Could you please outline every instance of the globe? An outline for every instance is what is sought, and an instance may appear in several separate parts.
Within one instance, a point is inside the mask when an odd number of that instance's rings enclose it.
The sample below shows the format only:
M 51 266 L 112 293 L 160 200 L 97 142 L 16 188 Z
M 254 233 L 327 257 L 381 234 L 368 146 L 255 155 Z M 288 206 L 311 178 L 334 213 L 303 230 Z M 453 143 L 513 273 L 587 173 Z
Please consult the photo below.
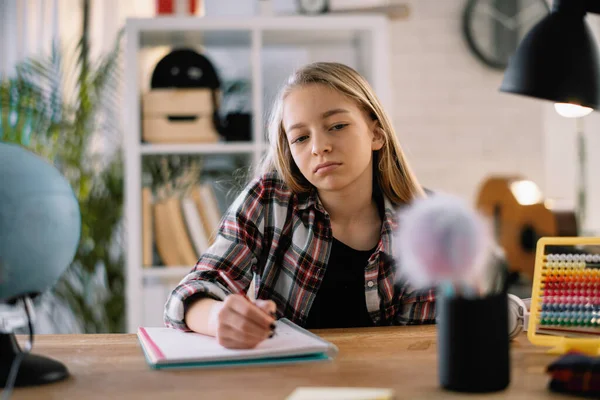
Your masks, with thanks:
M 0 142 L 0 302 L 9 301 L 25 295 L 34 296 L 43 292 L 55 285 L 57 281 L 72 261 L 78 245 L 81 229 L 81 217 L 78 202 L 69 183 L 53 165 L 26 149 L 18 145 Z

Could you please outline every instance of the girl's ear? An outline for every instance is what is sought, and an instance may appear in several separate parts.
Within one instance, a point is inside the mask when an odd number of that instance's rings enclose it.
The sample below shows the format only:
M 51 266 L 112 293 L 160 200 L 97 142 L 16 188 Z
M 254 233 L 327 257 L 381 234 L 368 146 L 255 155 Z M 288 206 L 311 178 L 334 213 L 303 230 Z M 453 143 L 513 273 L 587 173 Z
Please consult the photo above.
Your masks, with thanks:
M 377 121 L 373 128 L 372 146 L 372 150 L 375 151 L 379 150 L 382 148 L 386 141 L 385 134 L 382 128 L 380 127 L 378 122 Z

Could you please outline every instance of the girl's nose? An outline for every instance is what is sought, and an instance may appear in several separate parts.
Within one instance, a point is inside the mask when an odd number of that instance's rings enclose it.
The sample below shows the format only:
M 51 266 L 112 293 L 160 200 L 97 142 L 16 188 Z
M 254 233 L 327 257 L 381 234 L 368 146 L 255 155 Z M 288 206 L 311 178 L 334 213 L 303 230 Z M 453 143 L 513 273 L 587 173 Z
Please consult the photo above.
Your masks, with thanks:
M 332 148 L 331 144 L 326 135 L 319 134 L 315 134 L 313 137 L 312 153 L 315 155 L 320 155 L 324 153 L 328 153 L 331 152 Z

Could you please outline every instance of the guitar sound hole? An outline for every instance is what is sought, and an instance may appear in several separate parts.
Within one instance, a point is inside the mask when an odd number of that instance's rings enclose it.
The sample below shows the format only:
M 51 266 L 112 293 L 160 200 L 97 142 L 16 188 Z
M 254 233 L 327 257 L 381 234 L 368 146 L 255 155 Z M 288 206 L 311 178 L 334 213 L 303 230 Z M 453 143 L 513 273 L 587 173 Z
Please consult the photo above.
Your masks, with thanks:
M 501 206 L 497 203 L 494 207 L 493 215 L 494 215 L 493 221 L 494 231 L 495 237 L 497 241 L 500 241 L 500 236 L 502 231 L 501 220 L 502 215 L 501 214 Z
M 538 237 L 534 228 L 530 225 L 526 225 L 521 232 L 521 245 L 523 249 L 527 252 L 531 252 L 535 251 L 537 241 Z

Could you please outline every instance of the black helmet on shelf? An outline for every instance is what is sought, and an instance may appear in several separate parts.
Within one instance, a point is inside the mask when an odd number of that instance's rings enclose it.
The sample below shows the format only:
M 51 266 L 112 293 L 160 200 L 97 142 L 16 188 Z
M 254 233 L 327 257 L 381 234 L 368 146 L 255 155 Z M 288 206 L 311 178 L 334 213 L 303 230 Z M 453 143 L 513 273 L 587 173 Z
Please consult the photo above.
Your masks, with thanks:
M 210 60 L 205 56 L 191 49 L 175 49 L 169 53 L 158 62 L 153 72 L 151 80 L 151 88 L 209 88 L 215 90 L 220 88 L 221 84 L 215 68 Z

